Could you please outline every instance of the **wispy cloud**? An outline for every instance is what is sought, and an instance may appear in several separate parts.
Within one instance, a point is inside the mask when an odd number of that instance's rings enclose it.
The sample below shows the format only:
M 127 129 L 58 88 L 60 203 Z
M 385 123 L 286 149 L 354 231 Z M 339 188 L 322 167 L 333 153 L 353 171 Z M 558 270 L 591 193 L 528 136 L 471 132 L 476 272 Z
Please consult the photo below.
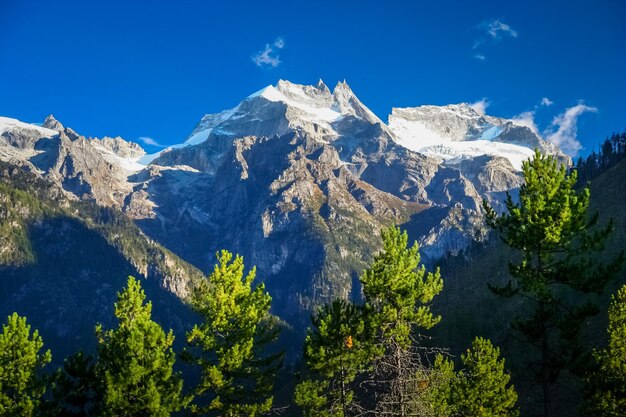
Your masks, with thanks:
M 516 38 L 518 36 L 517 31 L 512 28 L 498 19 L 494 19 L 496 20 L 485 21 L 481 23 L 480 27 L 493 39 L 498 40 L 504 37 L 508 36 Z
M 152 138 L 143 136 L 138 138 L 139 141 L 146 145 L 160 147 L 165 147 L 165 146 L 160 144 L 159 142 Z
M 284 48 L 285 44 L 285 42 L 283 38 L 281 37 L 277 37 L 279 38 L 276 38 L 273 44 L 277 49 L 281 49 Z
M 472 49 L 476 50 L 483 45 L 500 41 L 505 38 L 518 38 L 518 32 L 509 25 L 503 22 L 499 19 L 494 19 L 481 22 L 477 27 L 481 34 L 475 39 Z M 476 53 L 472 56 L 478 60 L 485 61 L 487 56 L 483 53 Z
M 528 128 L 536 134 L 540 136 L 539 130 L 535 121 L 535 111 L 525 111 L 515 116 L 511 119 L 516 125 L 524 126 Z
M 251 57 L 252 61 L 259 67 L 269 66 L 273 68 L 277 67 L 281 62 L 280 58 L 277 52 L 277 50 L 283 49 L 285 46 L 285 40 L 281 37 L 277 37 L 272 44 L 267 43 L 264 49 L 260 51 L 256 54 Z
M 560 147 L 566 153 L 571 156 L 576 156 L 578 152 L 583 148 L 577 137 L 577 120 L 583 113 L 590 112 L 596 113 L 598 109 L 594 107 L 588 106 L 581 102 L 575 106 L 568 108 L 562 113 L 556 116 L 553 120 L 549 128 L 543 133 L 548 141 Z
M 490 103 L 487 99 L 488 98 L 483 98 L 471 104 L 470 103 L 470 107 L 476 111 L 479 114 L 483 116 L 486 114 L 486 110 Z
M 540 132 L 535 120 L 536 111 L 543 107 L 547 107 L 552 105 L 555 103 L 547 97 L 544 97 L 535 105 L 533 110 L 525 111 L 511 118 L 514 123 L 518 125 L 527 127 L 539 136 L 541 136 Z

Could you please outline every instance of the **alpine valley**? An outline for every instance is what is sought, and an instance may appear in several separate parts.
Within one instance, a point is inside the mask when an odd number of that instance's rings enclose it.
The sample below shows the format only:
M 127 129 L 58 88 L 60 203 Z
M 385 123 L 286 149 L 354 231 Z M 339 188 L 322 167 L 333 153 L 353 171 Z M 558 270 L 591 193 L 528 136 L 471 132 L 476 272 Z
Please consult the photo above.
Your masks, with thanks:
M 245 98 L 235 108 L 204 116 L 183 143 L 149 155 L 137 144 L 118 137 L 92 138 L 81 135 L 50 116 L 40 126 L 0 117 L 0 158 L 2 165 L 0 228 L 4 242 L 0 254 L 3 291 L 0 298 L 1 314 L 11 313 L 22 300 L 34 300 L 30 311 L 23 311 L 49 340 L 69 334 L 88 334 L 96 321 L 105 321 L 102 306 L 109 306 L 128 273 L 149 279 L 148 294 L 164 306 L 163 317 L 169 327 L 180 328 L 186 313 L 182 304 L 195 280 L 211 270 L 217 250 L 224 249 L 243 255 L 247 267 L 257 266 L 257 275 L 271 292 L 273 312 L 296 329 L 305 329 L 313 307 L 334 298 L 360 298 L 359 276 L 380 245 L 379 233 L 382 227 L 397 223 L 419 242 L 422 261 L 431 267 L 448 254 L 459 254 L 487 237 L 481 207 L 483 198 L 500 209 L 506 192 L 519 188 L 521 163 L 537 148 L 571 165 L 571 159 L 528 127 L 511 120 L 481 114 L 469 104 L 394 108 L 386 123 L 369 110 L 343 81 L 330 90 L 322 81 L 310 86 L 281 81 Z M 63 255 L 85 260 L 65 269 L 58 262 Z M 119 262 L 116 271 L 92 271 Z M 46 283 L 39 276 L 47 274 L 63 276 Z M 57 315 L 72 316 L 72 320 L 56 320 Z M 81 239 L 62 239 L 81 234 Z

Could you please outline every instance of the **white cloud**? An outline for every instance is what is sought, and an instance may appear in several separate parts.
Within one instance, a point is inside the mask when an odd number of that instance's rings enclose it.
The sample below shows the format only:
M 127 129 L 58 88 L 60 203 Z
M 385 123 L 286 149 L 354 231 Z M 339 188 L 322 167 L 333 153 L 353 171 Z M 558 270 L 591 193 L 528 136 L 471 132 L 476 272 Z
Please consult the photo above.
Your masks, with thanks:
M 485 97 L 480 100 L 470 104 L 470 107 L 475 110 L 478 114 L 484 116 L 487 108 L 490 104 L 490 103 Z
M 540 105 L 543 106 L 550 106 L 555 103 L 549 99 L 550 98 L 544 97 L 541 100 Z
M 494 43 L 506 38 L 517 38 L 518 32 L 509 25 L 498 19 L 482 21 L 477 27 L 481 33 L 479 37 L 475 39 L 472 49 L 475 50 L 487 43 Z M 487 56 L 483 53 L 476 53 L 473 58 L 484 61 Z
M 269 43 L 265 45 L 265 48 L 257 53 L 257 54 L 251 57 L 252 61 L 259 67 L 270 66 L 274 68 L 280 65 L 281 61 L 279 56 L 276 52 L 276 50 L 281 49 L 285 47 L 285 40 L 281 37 L 277 37 L 271 45 Z
M 155 139 L 148 137 L 140 137 L 137 139 L 146 145 L 147 145 L 159 147 L 164 147 L 164 145 L 162 145 L 155 140 Z
M 283 38 L 279 37 L 277 38 L 276 38 L 273 44 L 276 48 L 280 49 L 284 48 L 285 44 L 285 42 Z
M 526 127 L 532 130 L 536 135 L 540 136 L 539 130 L 534 119 L 535 115 L 535 111 L 525 111 L 511 118 L 511 121 L 517 125 Z
M 517 31 L 512 28 L 498 19 L 489 21 L 485 21 L 479 26 L 493 39 L 499 40 L 504 37 L 509 36 L 515 38 L 518 36 Z
M 597 108 L 588 106 L 581 102 L 576 106 L 568 108 L 562 113 L 556 116 L 553 120 L 549 128 L 544 133 L 548 141 L 560 147 L 566 153 L 571 156 L 576 156 L 582 147 L 581 143 L 577 140 L 577 120 L 579 116 L 586 112 L 598 112 Z

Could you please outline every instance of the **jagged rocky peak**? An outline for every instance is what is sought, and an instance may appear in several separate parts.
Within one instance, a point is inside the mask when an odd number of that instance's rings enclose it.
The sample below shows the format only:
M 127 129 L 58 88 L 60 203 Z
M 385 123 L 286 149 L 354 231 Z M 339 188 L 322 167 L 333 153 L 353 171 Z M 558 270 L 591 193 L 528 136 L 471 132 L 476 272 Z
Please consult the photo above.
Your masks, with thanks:
M 174 147 L 198 145 L 206 141 L 211 135 L 220 137 L 233 138 L 244 136 L 281 136 L 291 131 L 301 130 L 314 137 L 328 139 L 339 135 L 332 126 L 345 118 L 355 118 L 371 123 L 378 123 L 384 125 L 356 96 L 345 81 L 338 83 L 332 92 L 321 79 L 315 85 L 296 84 L 285 80 L 280 80 L 274 85 L 268 86 L 250 95 L 235 107 L 218 113 L 208 114 L 203 117 L 183 144 Z M 159 163 L 165 162 L 162 158 Z
M 297 102 L 308 103 L 321 107 L 327 107 L 332 104 L 332 96 L 329 89 L 320 78 L 316 85 L 305 85 L 297 84 L 284 80 L 279 80 L 276 87 L 269 86 L 275 89 L 286 97 Z M 265 94 L 269 94 L 269 90 L 264 92 Z
M 333 92 L 334 106 L 342 115 L 350 115 L 363 120 L 373 123 L 378 123 L 383 124 L 383 122 L 361 102 L 353 92 L 349 85 L 348 85 L 345 80 L 342 82 L 338 82 Z
M 49 114 L 44 121 L 42 127 L 60 132 L 64 130 L 64 126 L 51 114 Z
M 301 111 L 302 115 L 313 121 L 334 122 L 346 116 L 351 116 L 373 122 L 381 122 L 378 118 L 358 99 L 345 80 L 337 83 L 332 93 L 320 78 L 316 85 L 302 85 L 283 80 L 279 80 L 276 86 L 269 86 L 248 97 L 247 101 L 259 97 L 272 102 L 281 102 L 294 109 Z
M 138 158 L 144 156 L 146 153 L 144 149 L 137 143 L 128 141 L 118 136 L 113 138 L 109 137 L 105 137 L 101 139 L 96 138 L 92 139 L 94 143 L 112 152 L 116 155 L 123 158 Z
M 75 141 L 81 138 L 85 139 L 72 129 L 68 127 L 64 127 L 64 125 L 60 122 L 51 114 L 49 114 L 44 121 L 42 125 L 43 128 L 49 129 L 60 133 L 62 137 L 66 138 L 72 141 Z
M 275 87 L 271 85 L 249 96 L 245 101 L 266 103 L 267 101 L 278 103 L 286 107 L 285 115 L 292 127 L 296 127 L 299 121 L 327 124 L 337 120 L 343 115 L 334 108 L 334 103 L 333 96 L 327 86 L 322 81 L 315 85 L 306 85 L 296 84 L 283 80 L 279 80 Z M 258 107 L 252 107 L 252 110 L 257 110 Z M 263 103 L 258 109 L 263 109 Z M 250 108 L 246 105 L 245 109 Z

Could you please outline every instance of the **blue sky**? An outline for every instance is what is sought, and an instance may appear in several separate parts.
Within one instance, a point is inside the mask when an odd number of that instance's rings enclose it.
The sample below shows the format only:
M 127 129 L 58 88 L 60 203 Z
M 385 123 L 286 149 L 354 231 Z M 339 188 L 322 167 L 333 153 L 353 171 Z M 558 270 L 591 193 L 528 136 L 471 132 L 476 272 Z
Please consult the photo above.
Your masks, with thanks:
M 232 107 L 248 95 L 282 78 L 309 85 L 321 78 L 332 88 L 337 81 L 346 79 L 360 99 L 385 121 L 392 107 L 469 102 L 486 102 L 488 115 L 521 118 L 574 152 L 579 141 L 584 156 L 609 134 L 626 128 L 626 2 L 619 0 L 571 1 L 377 1 L 222 1 L 54 1 L 0 0 L 0 115 L 40 123 L 50 112 L 66 125 L 87 136 L 119 135 L 130 140 L 149 138 L 164 145 L 182 142 L 203 115 Z

